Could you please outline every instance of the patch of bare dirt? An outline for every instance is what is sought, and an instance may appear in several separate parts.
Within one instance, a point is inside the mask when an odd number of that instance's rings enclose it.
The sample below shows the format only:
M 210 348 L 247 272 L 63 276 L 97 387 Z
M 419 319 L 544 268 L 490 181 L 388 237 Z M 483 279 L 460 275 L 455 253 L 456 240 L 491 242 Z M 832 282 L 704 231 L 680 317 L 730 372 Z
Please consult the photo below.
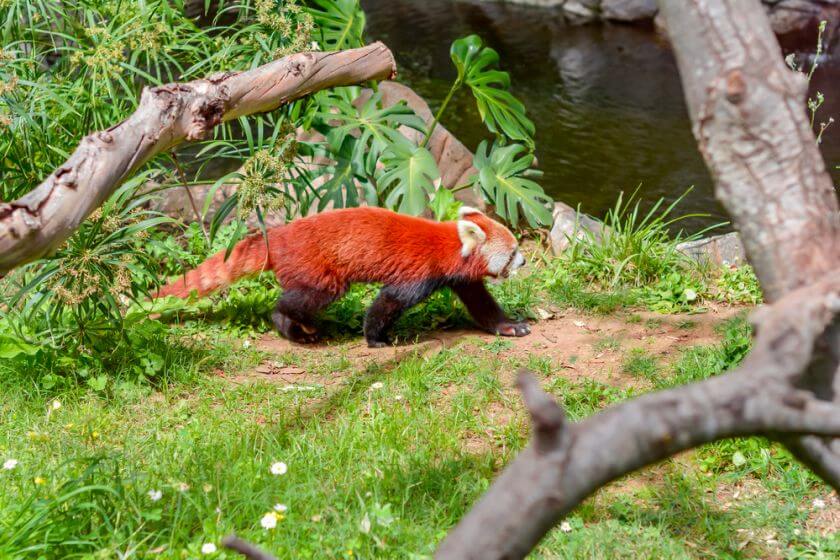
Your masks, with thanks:
M 535 356 L 550 360 L 554 373 L 573 380 L 588 378 L 622 388 L 639 385 L 639 380 L 623 372 L 621 367 L 627 351 L 638 347 L 666 364 L 679 355 L 680 351 L 690 346 L 710 344 L 718 340 L 713 327 L 739 312 L 739 308 L 723 307 L 698 315 L 662 315 L 651 313 L 625 315 L 593 316 L 570 310 L 545 313 L 546 318 L 531 325 L 531 335 L 519 338 L 500 338 L 475 330 L 436 331 L 421 337 L 418 341 L 380 349 L 368 348 L 363 339 L 340 343 L 327 342 L 311 345 L 294 344 L 274 333 L 267 333 L 255 342 L 256 347 L 268 354 L 268 358 L 253 370 L 231 377 L 233 382 L 266 381 L 292 386 L 317 385 L 327 387 L 342 383 L 347 377 L 372 367 L 389 368 L 408 357 L 427 355 L 457 346 L 466 354 L 487 357 L 493 344 L 500 358 L 524 361 Z M 513 372 L 504 372 L 503 382 L 510 387 L 513 382 Z

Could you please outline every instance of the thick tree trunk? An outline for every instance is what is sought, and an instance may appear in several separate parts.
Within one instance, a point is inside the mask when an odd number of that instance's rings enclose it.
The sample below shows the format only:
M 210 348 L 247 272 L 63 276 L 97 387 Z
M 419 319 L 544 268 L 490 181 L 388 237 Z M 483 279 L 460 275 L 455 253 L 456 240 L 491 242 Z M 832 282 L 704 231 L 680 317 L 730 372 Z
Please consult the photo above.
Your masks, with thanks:
M 381 42 L 361 48 L 336 52 L 298 53 L 243 73 L 227 73 L 191 82 L 144 89 L 137 110 L 123 122 L 84 138 L 70 158 L 39 186 L 18 200 L 0 204 L 0 277 L 17 266 L 47 254 L 66 240 L 85 218 L 95 209 L 127 178 L 152 157 L 185 140 L 190 141 L 206 137 L 217 124 L 245 115 L 269 111 L 289 102 L 321 89 L 393 77 L 396 70 L 392 54 Z

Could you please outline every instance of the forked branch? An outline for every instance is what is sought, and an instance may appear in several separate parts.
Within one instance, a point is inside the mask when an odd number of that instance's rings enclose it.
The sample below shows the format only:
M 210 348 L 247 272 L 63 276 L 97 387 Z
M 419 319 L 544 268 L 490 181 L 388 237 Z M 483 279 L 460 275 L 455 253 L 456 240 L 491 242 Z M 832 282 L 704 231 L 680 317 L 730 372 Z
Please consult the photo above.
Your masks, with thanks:
M 758 435 L 774 438 L 796 435 L 840 436 L 840 405 L 817 398 L 812 392 L 796 388 L 811 362 L 815 344 L 840 312 L 840 269 L 813 286 L 799 290 L 762 312 L 754 352 L 741 367 L 704 381 L 646 395 L 612 407 L 575 424 L 566 423 L 557 404 L 539 389 L 538 382 L 525 371 L 520 372 L 519 385 L 533 421 L 532 443 L 506 468 L 489 490 L 443 542 L 436 556 L 442 559 L 492 559 L 523 558 L 558 520 L 600 487 L 624 475 L 698 445 L 725 438 Z

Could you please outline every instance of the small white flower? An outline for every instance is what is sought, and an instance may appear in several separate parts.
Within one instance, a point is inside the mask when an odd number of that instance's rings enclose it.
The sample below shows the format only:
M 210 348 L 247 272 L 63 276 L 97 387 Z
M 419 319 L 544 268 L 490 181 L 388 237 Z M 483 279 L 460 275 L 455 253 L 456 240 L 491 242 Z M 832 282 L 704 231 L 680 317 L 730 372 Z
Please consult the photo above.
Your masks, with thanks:
M 201 553 L 204 554 L 212 554 L 216 552 L 217 548 L 215 544 L 213 543 L 206 543 L 202 545 L 201 549 Z
M 692 289 L 689 288 L 684 291 L 684 294 L 686 301 L 691 302 L 695 301 L 698 297 L 696 291 Z
M 560 530 L 565 533 L 568 533 L 572 531 L 572 529 L 571 524 L 567 521 L 563 521 L 560 526 Z
M 18 460 L 14 459 L 7 459 L 3 464 L 3 469 L 6 470 L 12 470 L 17 467 L 18 464 Z
M 52 410 L 56 410 L 60 409 L 62 405 L 60 401 L 58 400 L 53 400 L 51 404 L 51 406 Z
M 276 462 L 271 465 L 270 470 L 271 474 L 276 476 L 277 475 L 282 475 L 286 473 L 288 469 L 287 464 L 283 462 Z
M 251 343 L 249 339 L 247 339 L 243 342 L 242 347 L 246 349 L 250 347 L 251 345 Z
M 216 507 L 214 511 L 216 514 L 221 515 L 222 512 L 221 511 L 220 507 Z
M 277 503 L 279 504 L 275 504 L 273 509 L 277 512 L 284 513 L 288 510 L 288 508 L 285 504 L 281 504 Z
M 370 387 L 370 389 L 377 390 L 381 389 L 384 387 L 384 383 L 382 382 L 374 382 Z
M 147 493 L 148 495 L 150 500 L 154 502 L 159 501 L 162 497 L 162 491 L 158 490 L 151 490 Z
M 812 506 L 816 509 L 823 509 L 826 507 L 826 503 L 823 499 L 819 498 L 815 498 L 812 502 Z
M 317 41 L 312 41 L 310 45 L 311 50 L 315 51 L 319 51 L 320 49 L 320 47 Z
M 399 394 L 394 397 L 396 401 L 402 401 L 404 397 L 400 394 Z
M 176 485 L 176 488 L 181 492 L 187 492 L 190 488 L 189 484 L 182 482 L 181 482 Z
M 371 529 L 371 520 L 366 512 L 364 516 L 361 520 L 359 524 L 360 531 L 365 534 L 369 534 Z
M 275 512 L 269 512 L 262 517 L 260 523 L 264 529 L 269 530 L 276 528 L 277 522 L 277 516 Z

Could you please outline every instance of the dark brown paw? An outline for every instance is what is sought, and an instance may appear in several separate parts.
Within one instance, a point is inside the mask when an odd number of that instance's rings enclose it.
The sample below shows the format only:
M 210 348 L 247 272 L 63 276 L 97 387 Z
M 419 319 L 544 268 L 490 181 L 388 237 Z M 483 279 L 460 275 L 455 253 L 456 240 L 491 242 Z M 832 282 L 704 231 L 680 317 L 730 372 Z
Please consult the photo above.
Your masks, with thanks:
M 305 344 L 314 343 L 320 340 L 320 334 L 314 327 L 295 321 L 284 315 L 277 313 L 273 317 L 274 324 L 281 335 L 293 342 Z
M 496 328 L 496 334 L 504 336 L 521 337 L 530 334 L 530 326 L 525 322 L 507 322 L 499 324 Z

